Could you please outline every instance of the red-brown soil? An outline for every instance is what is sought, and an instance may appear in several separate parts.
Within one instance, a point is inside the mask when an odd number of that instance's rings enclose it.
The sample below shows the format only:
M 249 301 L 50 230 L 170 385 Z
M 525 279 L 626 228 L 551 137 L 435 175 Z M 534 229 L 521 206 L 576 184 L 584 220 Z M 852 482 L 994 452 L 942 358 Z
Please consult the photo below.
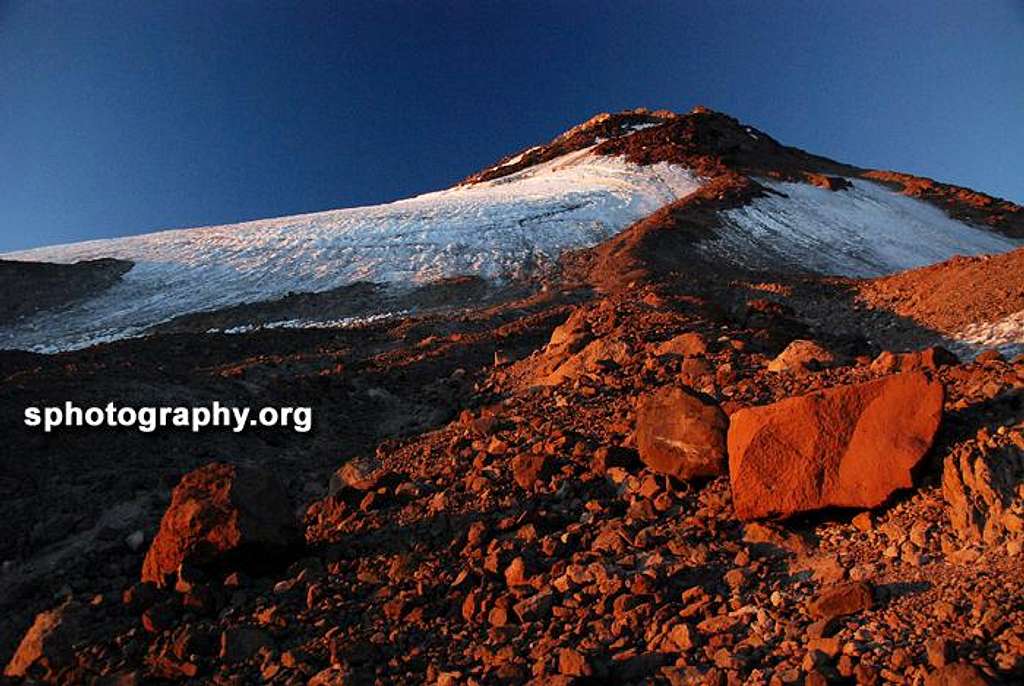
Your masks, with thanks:
M 957 257 L 946 262 L 860 283 L 857 287 L 859 299 L 869 307 L 887 310 L 927 328 L 946 333 L 961 331 L 969 324 L 995 322 L 1024 310 L 1024 248 L 1003 254 L 975 257 Z

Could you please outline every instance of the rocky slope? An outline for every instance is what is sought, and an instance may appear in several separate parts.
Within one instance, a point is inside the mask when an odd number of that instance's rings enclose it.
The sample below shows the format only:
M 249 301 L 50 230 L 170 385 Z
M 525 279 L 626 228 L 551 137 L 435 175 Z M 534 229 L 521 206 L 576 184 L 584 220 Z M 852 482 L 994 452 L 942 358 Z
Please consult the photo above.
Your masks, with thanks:
M 1020 253 L 963 260 L 871 280 L 731 260 L 702 244 L 729 231 L 729 212 L 778 195 L 777 183 L 797 183 L 837 197 L 858 189 L 866 172 L 783 147 L 721 115 L 635 112 L 594 119 L 551 143 L 502 161 L 469 182 L 493 183 L 588 147 L 633 157 L 629 164 L 666 163 L 700 171 L 701 187 L 595 246 L 572 251 L 535 276 L 500 288 L 464 279 L 417 292 L 414 311 L 356 325 L 205 332 L 286 317 L 349 316 L 383 303 L 374 287 L 301 295 L 181 318 L 159 334 L 53 355 L 0 351 L 0 428 L 9 458 L 0 477 L 0 513 L 10 534 L 0 538 L 0 661 L 12 683 L 549 684 L 624 683 L 715 684 L 1013 684 L 1024 678 L 1024 360 L 974 346 L 956 355 L 928 345 L 956 342 L 966 324 L 1009 317 L 1021 293 Z M 20 423 L 25 406 L 51 404 L 199 405 L 216 400 L 241 407 L 312 405 L 315 429 L 306 435 L 276 428 L 232 432 L 65 430 L 44 434 Z M 992 200 L 991 221 L 976 221 L 1010 234 L 1016 211 Z

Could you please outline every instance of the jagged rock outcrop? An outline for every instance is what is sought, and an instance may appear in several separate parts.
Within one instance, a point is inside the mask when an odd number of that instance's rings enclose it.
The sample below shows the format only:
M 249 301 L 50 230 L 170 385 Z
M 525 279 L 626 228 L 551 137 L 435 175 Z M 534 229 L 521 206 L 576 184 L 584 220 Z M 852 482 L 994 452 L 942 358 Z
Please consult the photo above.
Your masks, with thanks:
M 211 463 L 185 475 L 173 491 L 172 500 L 162 519 L 159 530 L 143 562 L 142 579 L 166 587 L 169 578 L 183 563 L 201 569 L 259 568 L 274 564 L 274 559 L 295 548 L 301 541 L 296 521 L 286 494 L 274 474 L 268 470 L 221 463 Z
M 73 643 L 87 638 L 90 634 L 89 630 L 88 613 L 85 607 L 75 601 L 68 601 L 57 607 L 40 613 L 36 616 L 35 621 L 23 637 L 14 655 L 4 670 L 4 675 L 11 677 L 24 677 L 29 675 L 33 665 L 37 665 L 41 672 L 51 676 L 62 668 L 70 664 L 73 658 Z
M 1024 422 L 1015 427 L 992 436 L 986 431 L 975 441 L 970 441 L 959 446 L 944 459 L 942 485 L 952 525 L 962 538 L 974 541 L 997 542 L 1008 535 L 1024 536 Z

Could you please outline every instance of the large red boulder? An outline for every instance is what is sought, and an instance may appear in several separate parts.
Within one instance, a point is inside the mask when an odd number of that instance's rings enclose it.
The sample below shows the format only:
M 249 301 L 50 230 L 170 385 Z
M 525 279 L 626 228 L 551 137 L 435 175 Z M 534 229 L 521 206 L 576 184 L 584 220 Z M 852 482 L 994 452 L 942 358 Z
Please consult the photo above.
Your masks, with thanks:
M 742 520 L 779 517 L 831 507 L 870 508 L 882 504 L 895 490 L 912 486 L 911 472 L 930 448 L 941 419 L 944 393 L 941 384 L 922 372 L 908 372 L 864 383 L 834 388 L 784 400 L 769 405 L 744 409 L 731 415 L 728 436 L 729 467 L 735 511 Z
M 257 569 L 273 566 L 274 560 L 294 549 L 302 541 L 288 497 L 277 479 L 267 470 L 220 463 L 211 463 L 185 475 L 173 491 L 172 499 L 144 561 L 141 579 L 164 587 L 182 563 L 201 569 Z
M 726 415 L 712 399 L 680 387 L 667 387 L 643 398 L 637 407 L 636 439 L 640 458 L 651 469 L 684 480 L 703 477 L 713 477 L 726 472 L 726 431 L 729 423 Z

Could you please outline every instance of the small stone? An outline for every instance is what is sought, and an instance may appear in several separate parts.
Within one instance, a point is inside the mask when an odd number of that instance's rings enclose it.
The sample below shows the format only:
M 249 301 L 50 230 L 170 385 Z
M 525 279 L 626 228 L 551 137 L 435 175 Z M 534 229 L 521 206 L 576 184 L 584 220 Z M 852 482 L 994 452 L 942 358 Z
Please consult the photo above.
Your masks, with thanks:
M 696 634 L 689 624 L 676 624 L 669 632 L 667 637 L 670 644 L 679 652 L 685 652 L 690 650 L 696 646 Z
M 530 491 L 534 490 L 540 480 L 546 475 L 549 458 L 543 455 L 531 454 L 522 454 L 512 458 L 511 467 L 514 479 L 519 486 L 525 490 Z
M 855 528 L 863 532 L 871 531 L 873 527 L 873 522 L 871 513 L 868 511 L 860 513 L 853 518 L 851 522 Z
M 872 607 L 874 602 L 873 589 L 868 582 L 852 582 L 831 587 L 822 591 L 808 603 L 808 610 L 812 617 L 819 619 L 826 619 L 850 615 Z
M 593 670 L 589 664 L 585 656 L 577 651 L 570 648 L 561 648 L 558 654 L 558 665 L 559 673 L 567 676 L 586 677 L 593 675 Z

